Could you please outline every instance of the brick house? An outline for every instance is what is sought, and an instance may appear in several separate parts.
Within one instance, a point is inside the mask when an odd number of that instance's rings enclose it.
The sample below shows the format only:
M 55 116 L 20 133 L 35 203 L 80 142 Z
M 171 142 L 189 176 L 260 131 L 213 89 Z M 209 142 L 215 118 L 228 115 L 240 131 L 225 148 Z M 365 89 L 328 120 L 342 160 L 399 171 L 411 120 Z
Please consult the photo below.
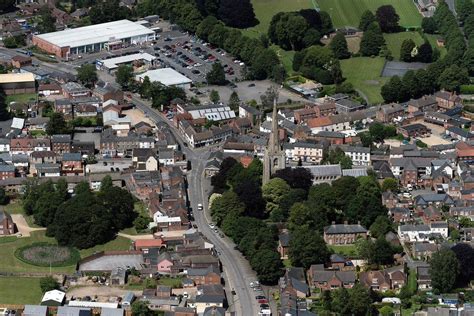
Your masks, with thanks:
M 359 224 L 350 224 L 350 225 L 346 223 L 342 224 L 334 224 L 333 224 L 324 228 L 324 239 L 327 244 L 331 245 L 335 245 L 352 244 L 359 238 L 367 238 L 368 230 Z
M 187 277 L 193 281 L 195 285 L 221 284 L 221 278 L 220 271 L 213 266 L 211 266 L 207 268 L 196 268 L 188 269 L 187 272 Z
M 62 157 L 62 173 L 67 174 L 65 175 L 70 174 L 78 175 L 83 174 L 84 170 L 83 171 L 83 166 L 82 157 L 80 153 L 64 153 Z
M 384 292 L 390 290 L 391 288 L 390 278 L 389 278 L 388 274 L 383 271 L 368 271 L 366 272 L 361 272 L 359 278 L 359 282 L 366 287 L 371 289 L 375 291 L 379 291 Z
M 389 209 L 393 208 L 397 206 L 399 202 L 399 200 L 396 194 L 390 191 L 386 191 L 382 193 L 382 204 Z
M 31 57 L 26 56 L 17 55 L 13 57 L 12 56 L 11 62 L 13 67 L 18 68 L 18 69 L 26 66 L 30 66 L 32 64 L 32 60 Z
M 285 292 L 294 295 L 299 298 L 304 298 L 308 296 L 309 292 L 309 288 L 306 281 L 303 268 L 297 267 L 292 267 L 290 268 L 286 268 L 284 276 L 280 278 L 279 282 L 280 290 L 281 292 Z
M 340 288 L 351 288 L 355 285 L 356 277 L 354 271 L 343 271 L 325 270 L 323 265 L 311 265 L 307 273 L 308 277 L 309 286 L 323 290 L 332 290 Z
M 11 217 L 11 215 L 6 212 L 2 210 L 0 210 L 0 236 L 3 235 L 8 235 L 15 234 L 16 232 L 16 226 Z
M 130 175 L 130 181 L 131 189 L 134 190 L 138 197 L 144 199 L 148 199 L 151 193 L 160 193 L 161 189 L 161 177 L 159 171 L 153 171 L 149 172 L 135 172 Z
M 394 103 L 390 104 L 384 105 L 376 112 L 376 120 L 377 120 L 383 123 L 388 123 L 392 122 L 396 119 L 404 116 L 404 109 L 401 105 Z
M 72 142 L 71 135 L 65 134 L 58 134 L 56 135 L 52 135 L 51 139 L 52 145 L 52 151 L 59 155 L 61 155 L 65 153 L 70 153 L 71 151 L 71 144 Z
M 142 252 L 147 252 L 151 249 L 159 249 L 163 247 L 166 247 L 166 244 L 162 238 L 157 238 L 159 239 L 139 239 L 134 242 L 134 246 L 135 250 L 144 251 Z
M 160 254 L 157 259 L 157 271 L 161 273 L 167 274 L 171 273 L 171 269 L 173 266 L 173 262 L 171 256 L 169 252 L 164 252 Z
M 438 107 L 438 103 L 435 97 L 429 96 L 424 96 L 420 98 L 415 100 L 412 100 L 414 99 L 408 101 L 408 112 L 411 114 L 418 112 L 436 111 Z
M 336 107 L 336 103 L 333 101 L 325 101 L 324 103 L 316 105 L 314 108 L 315 112 L 317 117 L 328 116 L 336 114 L 337 110 Z
M 309 106 L 304 107 L 306 108 L 295 110 L 294 113 L 295 121 L 298 125 L 299 124 L 303 123 L 312 118 L 314 118 L 318 117 L 318 116 L 315 110 L 315 107 Z
M 439 91 L 435 93 L 434 94 L 434 95 L 440 109 L 441 110 L 445 111 L 453 108 L 458 105 L 462 105 L 462 99 L 454 92 L 443 91 Z
M 397 132 L 403 135 L 405 138 L 423 136 L 431 134 L 431 130 L 426 127 L 426 126 L 422 124 L 417 123 L 415 124 L 408 125 L 397 127 Z
M 282 232 L 278 237 L 278 245 L 277 250 L 280 254 L 281 259 L 287 259 L 288 257 L 289 246 L 290 236 L 288 232 Z
M 4 180 L 15 177 L 15 170 L 16 170 L 14 165 L 6 164 L 0 164 L 0 180 Z

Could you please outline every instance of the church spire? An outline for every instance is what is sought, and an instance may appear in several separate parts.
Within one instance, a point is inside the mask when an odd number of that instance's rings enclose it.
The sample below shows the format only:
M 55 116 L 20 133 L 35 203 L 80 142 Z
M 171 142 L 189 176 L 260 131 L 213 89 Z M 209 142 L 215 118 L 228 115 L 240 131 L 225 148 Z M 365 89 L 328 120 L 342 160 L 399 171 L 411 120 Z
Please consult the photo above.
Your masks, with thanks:
M 274 152 L 278 152 L 280 148 L 279 141 L 278 117 L 276 97 L 274 98 L 273 106 L 272 121 L 272 126 L 271 133 L 269 141 L 269 150 Z

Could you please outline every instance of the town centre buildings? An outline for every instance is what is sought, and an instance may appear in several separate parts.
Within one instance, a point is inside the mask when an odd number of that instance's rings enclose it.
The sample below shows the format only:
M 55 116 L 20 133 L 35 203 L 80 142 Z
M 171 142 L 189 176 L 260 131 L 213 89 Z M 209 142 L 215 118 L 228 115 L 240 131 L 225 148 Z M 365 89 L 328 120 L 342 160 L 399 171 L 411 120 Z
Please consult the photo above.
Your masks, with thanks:
M 120 20 L 111 22 L 93 25 L 44 34 L 34 35 L 32 41 L 34 45 L 47 52 L 61 58 L 67 58 L 72 55 L 99 51 L 105 49 L 113 49 L 134 44 L 138 44 L 156 39 L 154 31 L 144 26 L 128 20 Z

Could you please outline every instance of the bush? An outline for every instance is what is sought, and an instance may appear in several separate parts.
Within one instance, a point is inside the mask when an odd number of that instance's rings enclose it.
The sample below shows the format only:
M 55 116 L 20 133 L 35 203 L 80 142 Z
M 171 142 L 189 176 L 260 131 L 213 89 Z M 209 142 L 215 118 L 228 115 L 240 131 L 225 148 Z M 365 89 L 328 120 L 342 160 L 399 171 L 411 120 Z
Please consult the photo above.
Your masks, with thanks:
M 416 140 L 416 145 L 421 148 L 427 148 L 428 146 L 427 144 L 420 140 Z
M 474 94 L 474 85 L 461 85 L 460 88 L 460 93 L 463 94 Z

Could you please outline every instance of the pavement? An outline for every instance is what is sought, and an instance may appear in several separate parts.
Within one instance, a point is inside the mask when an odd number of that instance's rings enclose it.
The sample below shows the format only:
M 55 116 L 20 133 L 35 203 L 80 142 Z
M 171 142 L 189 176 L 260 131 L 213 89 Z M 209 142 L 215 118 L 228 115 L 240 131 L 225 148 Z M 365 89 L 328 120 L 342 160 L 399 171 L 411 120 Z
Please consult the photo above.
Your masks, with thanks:
M 237 315 L 257 315 L 259 310 L 258 304 L 254 298 L 253 290 L 249 287 L 249 283 L 257 279 L 255 273 L 251 268 L 248 262 L 239 251 L 234 249 L 235 245 L 229 238 L 225 237 L 221 238 L 208 226 L 211 221 L 208 208 L 208 196 L 210 192 L 210 181 L 204 177 L 204 165 L 211 152 L 212 147 L 207 147 L 196 149 L 192 149 L 183 145 L 184 140 L 181 134 L 172 126 L 170 121 L 165 118 L 158 112 L 150 107 L 149 102 L 142 100 L 136 96 L 132 96 L 132 101 L 138 109 L 147 112 L 148 117 L 156 123 L 163 122 L 168 125 L 181 147 L 188 160 L 190 160 L 192 165 L 191 171 L 187 174 L 188 184 L 188 193 L 196 223 L 199 229 L 208 240 L 215 245 L 215 248 L 220 254 L 219 258 L 223 266 L 227 297 L 230 311 L 235 311 Z M 200 212 L 197 207 L 199 203 L 203 204 L 204 210 Z M 235 291 L 236 295 L 231 294 L 231 290 Z
M 22 236 L 23 237 L 29 237 L 31 236 L 31 232 L 43 230 L 46 230 L 46 228 L 41 228 L 43 227 L 37 228 L 33 228 L 29 226 L 24 217 L 22 214 L 11 214 L 12 219 L 15 224 L 16 224 L 18 231 Z

